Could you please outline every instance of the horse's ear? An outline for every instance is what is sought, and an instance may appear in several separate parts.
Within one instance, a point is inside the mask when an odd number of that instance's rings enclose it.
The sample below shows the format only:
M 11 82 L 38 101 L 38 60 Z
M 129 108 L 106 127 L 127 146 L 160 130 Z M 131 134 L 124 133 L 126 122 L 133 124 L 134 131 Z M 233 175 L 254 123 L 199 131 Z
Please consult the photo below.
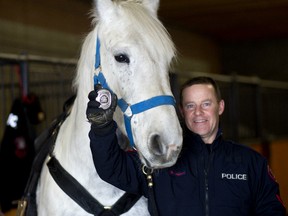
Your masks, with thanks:
M 97 13 L 97 14 L 101 19 L 102 20 L 106 17 L 112 17 L 114 13 L 114 9 L 115 5 L 113 1 L 114 0 L 94 0 L 95 5 Z
M 103 17 L 101 18 L 108 17 L 113 17 L 113 14 L 115 14 L 115 6 L 117 2 L 116 2 L 113 0 L 94 0 L 98 16 Z M 150 12 L 156 16 L 157 16 L 157 12 L 159 7 L 159 0 L 144 0 L 140 1 Z
M 157 12 L 159 7 L 159 0 L 142 0 L 143 5 L 150 11 L 156 15 L 154 16 L 157 16 Z

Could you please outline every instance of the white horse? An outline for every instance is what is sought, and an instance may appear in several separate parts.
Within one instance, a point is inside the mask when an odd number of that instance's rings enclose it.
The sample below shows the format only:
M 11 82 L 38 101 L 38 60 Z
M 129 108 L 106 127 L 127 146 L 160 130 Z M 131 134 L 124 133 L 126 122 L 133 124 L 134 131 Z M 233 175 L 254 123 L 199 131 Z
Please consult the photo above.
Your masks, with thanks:
M 90 127 L 85 114 L 89 93 L 93 88 L 94 84 L 93 79 L 96 73 L 96 81 L 101 74 L 105 78 L 103 86 L 107 85 L 128 107 L 117 108 L 114 117 L 121 132 L 130 138 L 130 143 L 134 143 L 143 164 L 153 168 L 161 168 L 173 165 L 176 161 L 182 145 L 182 132 L 175 109 L 171 101 L 172 95 L 169 82 L 169 65 L 175 54 L 174 46 L 166 30 L 157 18 L 158 0 L 95 0 L 94 29 L 89 33 L 84 42 L 74 83 L 77 91 L 77 95 L 70 113 L 59 130 L 53 153 L 64 168 L 71 175 L 104 206 L 112 206 L 124 192 L 101 180 L 97 174 L 92 159 L 88 134 Z M 60 189 L 51 176 L 47 168 L 44 164 L 37 190 L 37 211 L 40 216 L 90 215 Z M 124 215 L 148 215 L 146 199 L 142 198 Z M 124 116 L 128 116 L 129 122 L 125 127 Z M 98 57 L 101 62 L 101 68 L 96 62 Z

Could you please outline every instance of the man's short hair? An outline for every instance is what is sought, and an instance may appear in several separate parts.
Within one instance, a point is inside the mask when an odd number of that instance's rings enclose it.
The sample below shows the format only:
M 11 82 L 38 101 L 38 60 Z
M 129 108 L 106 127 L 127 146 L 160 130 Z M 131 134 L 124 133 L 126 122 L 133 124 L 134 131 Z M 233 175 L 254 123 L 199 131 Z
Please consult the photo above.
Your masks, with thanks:
M 186 89 L 186 88 L 196 84 L 203 84 L 212 85 L 215 91 L 217 100 L 218 102 L 222 99 L 220 89 L 218 85 L 215 80 L 210 77 L 204 76 L 197 76 L 199 77 L 195 77 L 188 80 L 181 86 L 180 91 L 180 105 L 182 108 L 183 94 L 183 90 Z

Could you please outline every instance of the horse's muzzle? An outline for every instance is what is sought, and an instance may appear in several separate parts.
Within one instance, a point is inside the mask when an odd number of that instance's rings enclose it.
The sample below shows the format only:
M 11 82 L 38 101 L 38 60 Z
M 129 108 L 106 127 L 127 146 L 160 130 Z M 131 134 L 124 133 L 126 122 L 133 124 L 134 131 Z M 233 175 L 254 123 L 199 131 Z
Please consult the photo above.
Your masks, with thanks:
M 173 144 L 168 144 L 161 140 L 161 136 L 157 135 L 153 135 L 150 140 L 149 149 L 149 154 L 150 152 L 149 158 L 145 158 L 145 156 L 143 155 L 139 157 L 143 160 L 142 161 L 147 167 L 155 169 L 156 167 L 157 169 L 162 168 L 169 167 L 175 164 L 181 150 L 182 145 L 171 143 Z

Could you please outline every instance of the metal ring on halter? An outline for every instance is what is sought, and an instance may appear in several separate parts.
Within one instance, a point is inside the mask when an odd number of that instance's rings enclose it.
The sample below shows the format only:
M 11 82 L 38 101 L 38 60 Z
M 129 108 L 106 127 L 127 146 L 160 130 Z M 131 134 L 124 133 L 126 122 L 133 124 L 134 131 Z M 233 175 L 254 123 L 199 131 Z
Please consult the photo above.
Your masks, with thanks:
M 100 64 L 98 67 L 94 69 L 94 75 L 98 75 L 102 70 L 102 68 Z
M 142 167 L 142 171 L 145 175 L 149 175 L 153 173 L 153 169 L 148 168 L 146 165 L 143 165 Z

